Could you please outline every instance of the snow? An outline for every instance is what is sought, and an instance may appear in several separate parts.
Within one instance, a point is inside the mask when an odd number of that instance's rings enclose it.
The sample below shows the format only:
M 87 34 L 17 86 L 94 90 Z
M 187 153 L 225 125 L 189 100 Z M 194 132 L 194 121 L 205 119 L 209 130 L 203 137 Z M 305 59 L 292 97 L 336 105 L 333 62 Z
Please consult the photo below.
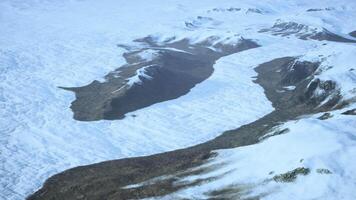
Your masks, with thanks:
M 297 87 L 295 86 L 286 86 L 282 88 L 285 88 L 283 89 L 289 90 L 293 90 Z
M 188 146 L 211 139 L 225 130 L 236 128 L 241 125 L 251 122 L 272 110 L 270 103 L 263 95 L 263 89 L 253 83 L 251 77 L 256 75 L 252 67 L 245 67 L 244 63 L 240 64 L 234 54 L 226 60 L 222 59 L 217 62 L 215 73 L 206 81 L 195 88 L 187 95 L 175 100 L 158 104 L 132 113 L 138 117 L 128 117 L 121 121 L 79 122 L 72 119 L 72 114 L 68 106 L 73 97 L 68 93 L 47 84 L 47 80 L 36 80 L 30 79 L 28 83 L 25 79 L 16 86 L 12 95 L 8 92 L 5 103 L 8 105 L 15 104 L 11 107 L 5 106 L 4 114 L 8 120 L 2 123 L 11 125 L 15 128 L 5 126 L 5 143 L 2 147 L 2 162 L 5 168 L 0 172 L 9 179 L 2 179 L 2 183 L 4 194 L 12 194 L 12 190 L 25 194 L 35 189 L 49 176 L 60 171 L 71 167 L 105 160 L 131 156 L 146 155 Z M 22 98 L 15 96 L 26 92 L 33 94 Z M 252 92 L 242 97 L 241 93 L 247 90 Z M 256 100 L 254 105 L 249 103 L 251 98 Z M 36 87 L 27 87 L 35 81 Z M 247 75 L 239 77 L 239 74 Z M 33 98 L 39 99 L 35 102 Z M 59 113 L 58 110 L 65 110 Z
M 355 97 L 356 93 L 356 57 L 353 55 L 356 55 L 356 44 L 342 44 L 334 43 L 331 45 L 324 45 L 317 49 L 308 52 L 298 60 L 304 61 L 302 60 L 317 62 L 322 62 L 320 67 L 322 71 L 319 75 L 315 76 L 315 79 L 318 78 L 321 80 L 331 80 L 336 82 L 341 91 L 341 95 L 346 99 L 351 99 Z
M 355 45 L 315 41 L 303 41 L 293 37 L 287 38 L 257 32 L 263 28 L 269 28 L 279 19 L 286 21 L 295 21 L 319 28 L 324 27 L 343 35 L 355 30 L 356 2 L 331 0 L 321 1 L 296 1 L 272 0 L 253 2 L 245 0 L 206 0 L 202 1 L 174 0 L 161 1 L 153 0 L 149 2 L 141 0 L 125 1 L 105 0 L 101 1 L 89 0 L 29 0 L 25 1 L 9 0 L 1 0 L 0 5 L 0 175 L 0 198 L 12 200 L 23 199 L 38 188 L 50 176 L 69 168 L 117 158 L 147 155 L 189 146 L 211 139 L 225 131 L 251 122 L 272 111 L 271 103 L 265 98 L 261 87 L 252 82 L 255 73 L 253 68 L 259 64 L 280 57 L 305 55 L 304 59 L 317 59 L 319 52 L 327 57 L 323 62 L 334 67 L 321 74 L 319 78 L 336 80 L 341 88 L 346 98 L 352 98 L 356 72 L 348 70 L 354 67 Z M 125 50 L 117 47 L 117 44 L 131 44 L 134 39 L 141 38 L 151 34 L 161 41 L 173 37 L 177 40 L 188 38 L 193 44 L 213 36 L 230 43 L 241 37 L 256 40 L 262 47 L 224 57 L 217 61 L 213 75 L 180 98 L 158 104 L 133 112 L 138 117 L 128 117 L 120 121 L 78 122 L 73 119 L 69 104 L 75 99 L 73 94 L 58 88 L 58 86 L 72 87 L 85 85 L 94 80 L 105 81 L 103 77 L 109 72 L 124 64 L 126 60 L 121 56 Z M 201 20 L 195 28 L 187 29 L 184 22 L 197 18 L 197 16 L 209 17 L 213 20 Z M 305 12 L 310 8 L 323 8 L 332 6 L 336 9 L 326 12 Z M 227 10 L 232 7 L 241 8 L 238 12 L 216 12 L 211 10 L 218 8 Z M 342 153 L 343 162 L 351 162 L 346 151 Z M 274 170 L 290 169 L 294 161 L 283 167 Z M 143 59 L 150 59 L 153 54 L 142 54 Z M 341 136 L 339 145 L 349 145 Z M 345 131 L 335 121 L 332 125 Z M 262 10 L 262 13 L 250 12 L 254 9 Z M 330 133 L 330 138 L 339 138 Z M 341 178 L 334 183 L 343 183 Z M 339 169 L 327 166 L 336 171 Z M 138 76 L 144 72 L 139 70 Z
M 128 85 L 130 87 L 131 87 L 135 84 L 142 84 L 142 80 L 140 79 L 144 78 L 150 80 L 148 79 L 152 79 L 152 77 L 146 74 L 146 68 L 151 67 L 151 66 L 152 65 L 141 68 L 137 70 L 136 69 L 136 74 L 133 76 L 127 79 L 128 82 L 125 84 Z M 119 90 L 124 87 L 126 86 L 122 86 Z
M 240 195 L 244 198 L 258 196 L 262 196 L 262 199 L 331 199 L 354 199 L 356 196 L 354 189 L 356 185 L 355 181 L 356 177 L 356 164 L 354 159 L 352 159 L 356 152 L 356 131 L 355 133 L 356 122 L 355 117 L 341 114 L 344 110 L 332 112 L 333 117 L 326 120 L 321 120 L 317 119 L 321 114 L 311 116 L 294 121 L 290 121 L 280 126 L 280 130 L 287 128 L 290 131 L 284 134 L 270 137 L 257 144 L 233 149 L 216 151 L 219 155 L 200 168 L 212 166 L 213 170 L 205 174 L 197 175 L 188 177 L 181 181 L 191 181 L 213 177 L 218 177 L 216 180 L 204 182 L 197 186 L 182 190 L 170 196 L 165 197 L 162 199 L 181 198 L 186 197 L 200 199 L 206 198 L 205 194 L 209 192 L 230 187 L 242 188 Z M 305 176 L 298 176 L 296 180 L 290 183 L 284 182 L 276 182 L 272 179 L 275 175 L 282 174 L 295 169 L 299 167 L 309 168 L 311 172 Z M 318 169 L 326 169 L 332 172 L 328 174 L 317 173 Z M 214 169 L 214 165 L 219 167 Z
M 147 49 L 147 50 L 142 51 L 137 54 L 143 61 L 150 61 L 154 59 L 155 57 L 159 56 L 159 51 L 156 51 L 151 49 Z

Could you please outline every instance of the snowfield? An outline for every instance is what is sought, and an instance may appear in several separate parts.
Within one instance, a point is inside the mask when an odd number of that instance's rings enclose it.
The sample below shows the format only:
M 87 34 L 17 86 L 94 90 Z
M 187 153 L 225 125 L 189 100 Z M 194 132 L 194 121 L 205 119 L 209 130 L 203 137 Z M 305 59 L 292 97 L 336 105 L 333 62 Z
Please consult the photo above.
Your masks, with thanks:
M 202 183 L 201 185 L 182 190 L 162 199 L 175 199 L 184 198 L 206 199 L 207 192 L 217 191 L 220 189 L 237 187 L 242 188 L 232 195 L 233 199 L 240 195 L 244 198 L 262 197 L 262 199 L 289 199 L 294 200 L 325 199 L 355 199 L 354 187 L 356 188 L 355 176 L 356 170 L 356 166 L 355 162 L 352 158 L 356 151 L 356 121 L 354 116 L 342 115 L 343 110 L 332 112 L 333 117 L 329 119 L 323 120 L 318 119 L 321 114 L 315 115 L 295 121 L 289 121 L 278 128 L 281 130 L 288 128 L 287 133 L 280 135 L 270 137 L 257 144 L 249 146 L 226 150 L 218 150 L 218 155 L 206 164 L 200 167 L 204 168 L 215 167 L 211 172 L 204 174 L 195 176 L 191 176 L 179 181 L 184 182 L 184 181 L 193 182 L 194 180 L 218 177 L 217 179 L 210 182 Z M 283 174 L 294 170 L 298 168 L 303 168 L 308 169 L 308 175 L 298 175 L 295 181 L 291 182 L 274 181 L 276 175 Z
M 105 0 L 101 1 L 89 0 L 1 0 L 0 6 L 0 199 L 13 200 L 23 199 L 38 189 L 48 177 L 70 168 L 118 158 L 148 155 L 195 145 L 214 138 L 224 131 L 234 129 L 254 121 L 272 111 L 273 107 L 265 96 L 262 87 L 252 82 L 257 73 L 252 69 L 260 64 L 280 57 L 295 56 L 302 60 L 322 62 L 323 70 L 317 78 L 336 81 L 345 99 L 354 100 L 356 92 L 356 43 L 343 43 L 313 40 L 302 40 L 293 35 L 283 37 L 259 30 L 273 26 L 278 20 L 298 22 L 312 27 L 323 28 L 350 39 L 347 34 L 356 30 L 356 2 L 345 0 L 308 1 L 304 0 L 272 0 L 253 2 L 245 0 L 206 0 L 202 1 L 174 0 L 139 0 L 125 1 Z M 205 176 L 229 174 L 214 182 L 181 191 L 175 195 L 189 197 L 194 194 L 198 198 L 203 197 L 206 191 L 235 184 L 257 185 L 249 195 L 271 193 L 266 199 L 355 199 L 356 162 L 352 159 L 356 153 L 355 142 L 356 125 L 355 116 L 340 115 L 341 111 L 335 111 L 333 118 L 321 122 L 313 116 L 281 125 L 290 129 L 290 133 L 269 138 L 255 145 L 227 150 L 218 151 L 218 156 L 210 163 L 224 163 L 223 167 Z M 134 44 L 133 40 L 153 34 L 159 41 L 173 37 L 177 40 L 187 38 L 194 44 L 214 35 L 227 43 L 233 43 L 235 37 L 255 40 L 261 47 L 230 55 L 219 59 L 215 65 L 213 75 L 180 98 L 156 104 L 131 113 L 137 116 L 114 121 L 82 122 L 73 119 L 70 104 L 74 99 L 74 94 L 57 87 L 77 87 L 85 85 L 95 80 L 103 81 L 106 74 L 125 63 L 122 53 L 126 52 L 118 44 Z M 311 168 L 310 176 L 298 177 L 295 183 L 262 182 L 269 177 L 268 172 L 283 173 L 300 166 Z M 148 51 L 141 55 L 142 59 L 151 59 L 156 53 Z M 328 168 L 333 174 L 320 174 L 315 171 L 320 168 Z M 333 8 L 327 10 L 312 12 L 306 10 L 317 8 Z

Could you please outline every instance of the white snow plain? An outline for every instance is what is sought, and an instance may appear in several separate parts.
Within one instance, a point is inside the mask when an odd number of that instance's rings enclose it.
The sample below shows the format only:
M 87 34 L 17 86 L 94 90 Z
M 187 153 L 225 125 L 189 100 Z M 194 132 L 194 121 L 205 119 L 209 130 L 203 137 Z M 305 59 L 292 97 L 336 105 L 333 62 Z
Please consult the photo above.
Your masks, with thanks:
M 266 33 L 258 33 L 259 29 L 271 27 L 279 18 L 285 21 L 294 21 L 320 28 L 324 27 L 333 32 L 343 35 L 355 30 L 356 3 L 345 0 L 309 1 L 292 1 L 273 0 L 253 2 L 242 0 L 203 1 L 173 0 L 162 1 L 152 0 L 148 3 L 143 0 L 122 1 L 106 0 L 101 1 L 89 0 L 1 0 L 0 5 L 0 176 L 0 198 L 11 200 L 22 199 L 39 188 L 48 177 L 71 167 L 89 164 L 101 161 L 126 157 L 147 155 L 189 146 L 211 139 L 226 130 L 233 129 L 253 121 L 273 110 L 271 105 L 264 95 L 261 87 L 252 82 L 255 73 L 253 68 L 259 64 L 282 56 L 315 55 L 323 48 L 322 54 L 333 51 L 335 60 L 339 63 L 330 74 L 320 75 L 327 79 L 334 78 L 351 98 L 355 83 L 354 73 L 343 76 L 350 71 L 341 61 L 354 68 L 356 62 L 350 58 L 355 49 L 354 44 L 338 44 L 334 42 L 304 41 L 294 37 L 284 38 Z M 75 99 L 73 94 L 58 88 L 58 86 L 82 86 L 94 80 L 101 80 L 109 72 L 125 63 L 121 54 L 125 51 L 117 47 L 118 43 L 130 44 L 134 40 L 149 35 L 154 35 L 161 39 L 175 36 L 178 39 L 188 38 L 193 42 L 201 41 L 211 36 L 217 36 L 229 43 L 236 36 L 255 39 L 262 47 L 224 57 L 218 61 L 214 67 L 215 71 L 209 79 L 193 88 L 190 93 L 177 99 L 161 103 L 133 112 L 137 117 L 128 117 L 119 121 L 80 122 L 73 119 L 69 104 Z M 197 20 L 197 16 L 209 17 L 213 20 L 200 20 L 193 29 L 185 27 L 184 21 Z M 333 6 L 334 10 L 318 12 L 305 12 L 311 8 L 325 8 Z M 232 13 L 227 11 L 231 7 L 242 9 Z M 347 47 L 352 53 L 343 53 Z M 352 155 L 344 153 L 345 159 Z M 304 59 L 316 59 L 311 56 Z M 258 8 L 262 13 L 255 12 Z

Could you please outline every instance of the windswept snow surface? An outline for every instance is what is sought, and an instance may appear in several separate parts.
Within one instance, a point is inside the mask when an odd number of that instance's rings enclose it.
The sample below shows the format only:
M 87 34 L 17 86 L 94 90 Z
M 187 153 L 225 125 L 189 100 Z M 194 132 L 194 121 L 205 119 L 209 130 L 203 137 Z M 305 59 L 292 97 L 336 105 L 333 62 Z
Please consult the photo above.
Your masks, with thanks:
M 294 121 L 290 121 L 279 127 L 281 130 L 286 128 L 290 129 L 287 133 L 280 135 L 270 137 L 257 144 L 233 149 L 217 151 L 219 155 L 202 167 L 219 166 L 219 167 L 206 174 L 191 176 L 181 181 L 193 181 L 199 179 L 206 179 L 212 177 L 217 177 L 217 179 L 210 182 L 203 182 L 201 185 L 183 190 L 163 199 L 174 199 L 187 197 L 199 199 L 203 199 L 207 198 L 206 194 L 223 189 L 236 189 L 235 198 L 240 197 L 243 199 L 254 197 L 271 200 L 278 199 L 305 200 L 316 199 L 331 200 L 340 199 L 351 200 L 356 198 L 355 192 L 356 184 L 355 180 L 356 174 L 356 163 L 353 158 L 356 153 L 356 131 L 355 133 L 356 121 L 355 116 L 345 115 L 341 115 L 344 110 L 332 112 L 332 118 L 324 120 L 317 119 L 321 114 L 311 116 Z M 305 176 L 301 175 L 291 182 L 277 182 L 273 180 L 274 176 L 294 170 L 299 167 L 309 168 L 310 173 Z
M 223 132 L 253 121 L 273 110 L 271 105 L 263 94 L 262 88 L 252 82 L 255 73 L 253 67 L 278 57 L 304 55 L 310 52 L 318 52 L 321 47 L 327 51 L 333 49 L 336 62 L 339 55 L 351 56 L 355 49 L 355 44 L 339 44 L 338 48 L 334 49 L 335 42 L 306 41 L 300 40 L 292 36 L 288 38 L 257 32 L 263 28 L 269 28 L 279 19 L 301 23 L 320 28 L 325 27 L 330 31 L 343 35 L 355 30 L 356 2 L 344 0 L 310 1 L 296 1 L 275 0 L 253 2 L 245 0 L 205 0 L 201 1 L 175 0 L 152 0 L 148 2 L 143 0 L 122 1 L 110 0 L 97 1 L 93 0 L 1 0 L 0 5 L 0 167 L 0 198 L 13 200 L 22 199 L 40 187 L 44 180 L 56 173 L 72 167 L 112 159 L 151 154 L 185 147 L 211 139 Z M 81 122 L 73 120 L 69 104 L 74 100 L 74 95 L 57 87 L 60 86 L 82 86 L 94 80 L 101 80 L 106 74 L 125 63 L 121 54 L 125 51 L 117 47 L 118 43 L 130 43 L 134 40 L 148 35 L 156 35 L 158 40 L 175 36 L 176 40 L 188 38 L 193 42 L 202 41 L 211 36 L 217 36 L 228 43 L 236 35 L 256 40 L 262 47 L 231 55 L 217 61 L 213 75 L 209 79 L 193 88 L 190 93 L 177 99 L 157 104 L 134 112 L 137 117 L 128 117 L 120 121 Z M 345 82 L 346 91 L 349 95 L 355 80 L 353 75 L 348 75 L 348 81 L 344 80 L 345 75 L 336 76 L 339 66 L 344 67 L 341 61 L 345 62 L 350 59 L 340 59 L 335 69 L 324 76 L 335 78 L 337 82 Z M 305 12 L 311 8 L 325 8 L 333 6 L 334 10 L 318 12 Z M 186 27 L 184 22 L 198 20 L 194 27 Z M 350 54 L 343 54 L 344 47 L 350 49 Z M 347 65 L 356 68 L 351 60 Z M 238 8 L 232 12 L 228 11 L 233 7 Z M 210 17 L 212 19 L 200 18 L 196 16 Z

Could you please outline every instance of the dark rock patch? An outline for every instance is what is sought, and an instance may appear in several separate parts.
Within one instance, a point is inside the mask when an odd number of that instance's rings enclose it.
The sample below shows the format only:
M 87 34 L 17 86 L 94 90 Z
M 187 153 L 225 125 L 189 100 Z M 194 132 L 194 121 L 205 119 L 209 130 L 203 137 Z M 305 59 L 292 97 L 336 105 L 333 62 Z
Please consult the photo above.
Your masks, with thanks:
M 325 113 L 319 117 L 317 117 L 319 118 L 317 119 L 324 120 L 328 119 L 332 117 L 332 114 L 327 112 Z
M 325 40 L 328 41 L 340 42 L 351 43 L 356 43 L 356 40 L 352 40 L 352 39 L 345 38 L 341 36 L 331 32 L 325 29 L 324 28 L 322 32 L 319 32 L 309 37 L 312 39 L 318 40 L 321 41 Z
M 202 26 L 205 24 L 212 23 L 217 23 L 216 21 L 214 22 L 214 19 L 210 17 L 208 17 L 198 16 L 197 18 L 191 21 L 187 21 L 185 22 L 185 26 L 190 29 L 194 29 Z
M 283 129 L 279 130 L 281 129 L 279 129 L 272 132 L 272 134 L 269 134 L 261 137 L 261 140 L 264 140 L 271 137 L 284 134 L 288 133 L 290 130 L 291 129 L 285 128 Z
M 253 48 L 258 47 L 258 44 L 250 40 L 241 38 L 239 42 L 235 44 L 223 44 L 221 43 L 213 44 L 218 38 L 210 38 L 198 44 L 192 44 L 187 40 L 173 42 L 169 41 L 163 44 L 159 44 L 151 37 L 141 38 L 135 41 L 141 43 L 148 47 L 140 49 L 134 49 L 124 45 L 125 48 L 132 50 L 123 55 L 126 60 L 127 64 L 112 72 L 105 76 L 105 82 L 94 81 L 90 84 L 82 87 L 62 88 L 75 92 L 76 98 L 72 103 L 71 107 L 74 114 L 74 119 L 82 121 L 92 121 L 104 119 L 108 120 L 123 119 L 127 113 L 161 102 L 174 99 L 186 94 L 197 84 L 202 82 L 208 78 L 213 73 L 215 61 L 223 56 Z M 150 50 L 157 51 L 157 56 L 150 60 L 144 60 L 139 57 L 139 53 Z M 144 69 L 144 75 L 138 75 L 140 82 L 129 86 L 127 79 L 136 75 L 137 71 Z
M 215 8 L 211 10 L 208 10 L 208 14 L 210 12 L 236 12 L 241 11 L 241 8 L 231 7 L 229 8 Z
M 324 11 L 330 11 L 335 10 L 335 8 L 329 7 L 327 8 L 312 8 L 307 10 L 307 12 L 311 12 Z
M 318 11 L 322 11 L 324 9 L 308 9 L 307 12 L 313 12 Z
M 209 200 L 227 200 L 238 199 L 242 199 L 241 196 L 243 196 L 247 194 L 248 192 L 253 186 L 241 185 L 234 185 L 227 188 L 219 189 L 220 190 L 215 190 L 206 194 L 207 195 L 209 196 Z M 261 195 L 253 195 L 255 196 L 249 195 L 250 196 L 246 199 L 249 200 L 259 200 L 266 195 L 263 194 Z
M 304 176 L 309 174 L 310 173 L 310 169 L 308 168 L 300 167 L 288 172 L 287 172 L 283 174 L 277 175 L 273 177 L 273 180 L 277 182 L 292 182 L 296 180 L 299 175 L 303 175 Z
M 282 81 L 282 84 L 285 85 L 294 85 L 309 77 L 315 73 L 315 72 L 318 68 L 320 64 L 321 63 L 314 63 L 305 61 L 301 62 L 300 61 L 296 61 L 289 67 L 283 71 L 282 73 L 286 74 L 285 75 Z M 284 71 L 287 70 L 288 70 L 288 72 Z
M 355 38 L 356 38 L 356 31 L 353 31 L 349 33 L 349 35 Z
M 277 22 L 270 28 L 266 28 L 258 31 L 262 33 L 267 32 L 271 33 L 273 35 L 278 35 L 284 37 L 292 35 L 294 35 L 300 39 L 305 40 L 311 39 L 315 40 L 324 41 L 343 42 L 348 43 L 356 43 L 356 40 L 348 39 L 336 34 L 331 32 L 325 28 L 321 31 L 316 28 L 311 27 L 306 25 L 294 22 Z
M 204 60 L 198 59 L 196 57 L 189 54 L 166 52 L 162 54 L 162 60 L 160 64 L 149 67 L 146 70 L 146 74 L 151 77 L 151 79 L 141 78 L 142 84 L 135 84 L 122 96 L 111 99 L 111 109 L 104 113 L 104 119 L 115 119 L 122 118 L 127 113 L 145 107 L 152 105 L 152 104 L 177 98 L 187 93 L 197 84 L 203 81 L 213 73 L 213 68 L 214 60 L 208 59 Z
M 249 8 L 246 12 L 246 14 L 251 13 L 263 14 L 263 11 L 259 9 L 255 8 Z
M 332 174 L 332 172 L 328 169 L 320 168 L 316 170 L 317 173 L 322 174 Z
M 356 109 L 350 109 L 352 110 L 348 110 L 342 113 L 342 114 L 347 115 L 356 115 Z
M 342 107 L 347 102 L 341 102 L 342 98 L 341 93 L 340 95 L 340 90 L 336 88 L 336 83 L 333 81 L 329 80 L 325 81 L 321 81 L 320 79 L 313 79 L 309 84 L 304 94 L 299 96 L 298 98 L 299 100 L 311 105 L 320 106 L 331 108 L 335 106 L 338 107 Z
M 298 36 L 304 39 L 312 34 L 316 33 L 317 31 L 317 29 L 316 28 L 312 28 L 306 25 L 294 22 L 282 22 L 278 21 L 270 28 L 261 29 L 259 32 L 263 33 L 266 32 L 272 33 L 274 35 L 279 35 L 285 37 L 285 36 L 294 35 Z

